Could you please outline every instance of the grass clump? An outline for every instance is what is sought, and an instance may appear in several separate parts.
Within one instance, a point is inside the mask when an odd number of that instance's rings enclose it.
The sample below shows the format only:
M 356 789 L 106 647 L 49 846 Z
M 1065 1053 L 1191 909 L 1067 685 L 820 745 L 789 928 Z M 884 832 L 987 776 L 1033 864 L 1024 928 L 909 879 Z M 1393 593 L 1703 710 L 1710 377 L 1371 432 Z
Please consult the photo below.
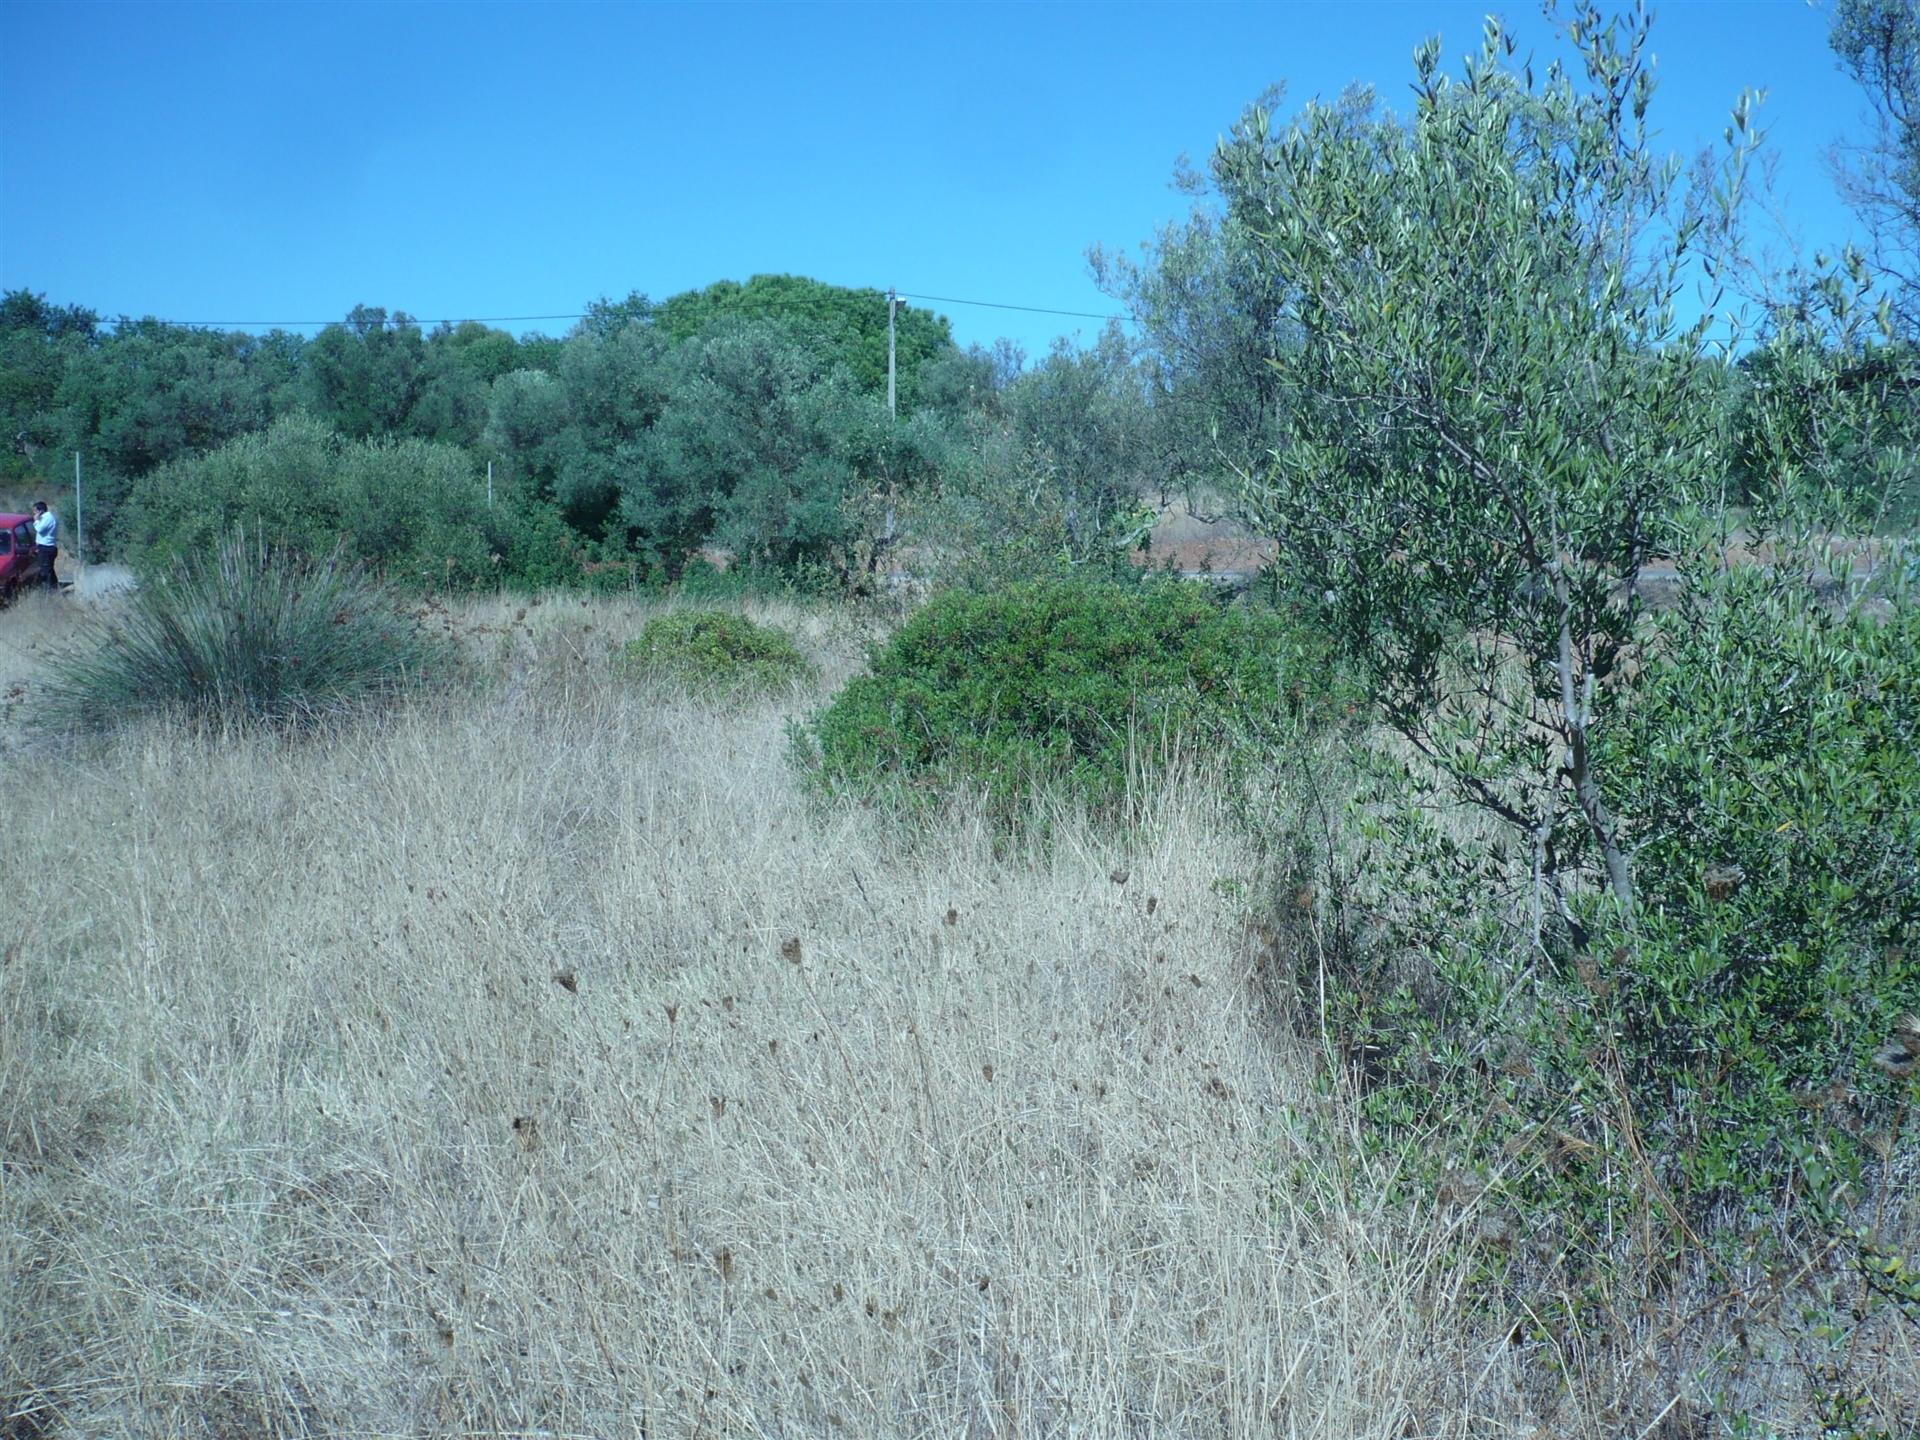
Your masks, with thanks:
M 816 669 L 785 632 L 756 622 L 741 614 L 715 610 L 676 610 L 655 618 L 621 651 L 620 667 L 628 673 L 661 676 L 689 690 L 734 698 L 770 694 L 812 678 Z
M 872 657 L 870 672 L 852 681 L 803 734 L 802 743 L 824 783 L 838 788 L 933 787 L 955 782 L 984 786 L 995 800 L 1009 801 L 1055 784 L 1097 807 L 1123 802 L 1138 764 L 1163 762 L 1180 748 L 1236 761 L 1269 739 L 1319 690 L 1309 658 L 1318 648 L 1292 621 L 1275 611 L 1226 606 L 1200 588 L 1176 581 L 1139 587 L 1076 579 L 1027 583 L 982 593 L 952 591 L 927 605 Z
M 144 583 L 99 623 L 91 643 L 81 643 L 51 686 L 55 712 L 78 728 L 99 730 L 148 715 L 169 714 L 222 723 L 243 722 L 292 729 L 391 697 L 449 666 L 452 653 L 385 589 L 349 564 L 310 561 L 237 535 L 208 555 L 186 561 Z

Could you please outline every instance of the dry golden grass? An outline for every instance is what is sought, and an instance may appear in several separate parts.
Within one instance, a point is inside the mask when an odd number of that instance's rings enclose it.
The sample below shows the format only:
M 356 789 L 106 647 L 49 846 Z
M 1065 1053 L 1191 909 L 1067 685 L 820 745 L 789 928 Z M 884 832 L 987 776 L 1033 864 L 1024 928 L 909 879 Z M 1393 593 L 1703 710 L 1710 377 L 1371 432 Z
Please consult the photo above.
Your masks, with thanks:
M 1170 784 L 1124 839 L 1057 814 L 1046 847 L 998 838 L 963 806 L 920 833 L 860 807 L 810 805 L 785 766 L 780 706 L 727 714 L 613 682 L 604 657 L 646 618 L 635 606 L 488 605 L 450 618 L 499 672 L 487 689 L 303 743 L 148 729 L 95 753 L 36 752 L 62 778 L 59 804 L 16 810 L 6 853 L 14 921 L 0 981 L 0 1411 L 33 1411 L 58 1436 L 1482 1436 L 1528 1433 L 1506 1343 L 1467 1314 L 1443 1254 L 1449 1231 L 1390 1211 L 1381 1177 L 1325 1139 L 1343 1127 L 1249 981 L 1238 917 L 1211 882 L 1251 866 L 1201 784 Z M 789 613 L 833 682 L 856 661 L 860 637 L 832 620 Z
M 0 708 L 0 717 L 10 721 L 21 712 L 32 679 L 44 675 L 50 658 L 76 627 L 75 604 L 71 596 L 53 596 L 40 588 L 22 590 L 0 612 Z
M 742 712 L 618 680 L 609 659 L 656 607 L 549 597 L 429 611 L 476 658 L 477 689 L 299 742 L 151 727 L 84 751 L 34 729 L 30 694 L 86 606 L 38 600 L 8 612 L 9 762 L 58 783 L 58 804 L 17 807 L 5 854 L 16 925 L 0 943 L 0 1437 L 503 1436 L 1638 1436 L 1712 1435 L 1711 1332 L 1653 1356 L 1684 1299 L 1601 1347 L 1508 1344 L 1505 1321 L 1464 1301 L 1473 1201 L 1434 1214 L 1400 1199 L 1297 1044 L 1221 878 L 1257 876 L 1261 865 L 1202 780 L 1165 781 L 1124 834 L 1061 810 L 1012 838 L 958 801 L 935 825 L 805 798 L 785 762 L 784 723 L 855 671 L 873 624 L 847 612 L 756 604 L 754 616 L 792 630 L 822 668 L 821 688 Z M 1769 1325 L 1728 1399 L 1790 1435 L 1818 1433 L 1794 1359 L 1803 1338 Z M 1861 1395 L 1911 1395 L 1920 1355 L 1882 1324 L 1848 1368 Z

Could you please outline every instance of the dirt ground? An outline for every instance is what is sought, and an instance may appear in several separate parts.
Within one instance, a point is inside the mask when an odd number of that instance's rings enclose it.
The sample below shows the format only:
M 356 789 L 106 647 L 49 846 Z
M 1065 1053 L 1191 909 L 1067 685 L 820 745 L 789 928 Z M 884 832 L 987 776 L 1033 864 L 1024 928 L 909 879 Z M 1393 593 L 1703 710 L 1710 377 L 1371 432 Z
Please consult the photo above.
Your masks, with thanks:
M 1144 567 L 1172 570 L 1188 578 L 1211 577 L 1227 582 L 1245 583 L 1257 577 L 1274 558 L 1275 545 L 1231 519 L 1212 519 L 1194 515 L 1184 501 L 1175 500 L 1163 510 L 1144 549 L 1134 553 L 1133 562 Z
M 131 588 L 135 582 L 132 572 L 125 566 L 100 562 L 67 566 L 63 572 L 63 578 L 72 585 L 74 594 L 86 598 L 92 598 Z
M 1132 562 L 1142 567 L 1170 570 L 1188 578 L 1211 578 L 1226 584 L 1243 585 L 1257 578 L 1276 557 L 1276 544 L 1233 519 L 1195 516 L 1184 501 L 1176 500 L 1162 511 L 1146 547 L 1133 553 Z M 1817 589 L 1833 596 L 1856 595 L 1886 569 L 1911 562 L 1911 547 L 1882 539 L 1837 538 L 1809 577 Z M 1664 556 L 1650 559 L 1639 576 L 1643 601 L 1657 609 L 1674 603 L 1681 585 L 1679 562 Z M 1726 552 L 1729 564 L 1776 564 L 1775 548 L 1755 545 L 1737 533 Z
M 72 587 L 56 597 L 41 590 L 22 593 L 0 611 L 0 753 L 4 753 L 19 739 L 20 725 L 31 702 L 30 684 L 43 679 L 57 666 L 60 651 L 75 638 L 85 617 L 113 595 L 131 588 L 135 578 L 125 566 L 102 564 L 61 566 L 61 578 Z

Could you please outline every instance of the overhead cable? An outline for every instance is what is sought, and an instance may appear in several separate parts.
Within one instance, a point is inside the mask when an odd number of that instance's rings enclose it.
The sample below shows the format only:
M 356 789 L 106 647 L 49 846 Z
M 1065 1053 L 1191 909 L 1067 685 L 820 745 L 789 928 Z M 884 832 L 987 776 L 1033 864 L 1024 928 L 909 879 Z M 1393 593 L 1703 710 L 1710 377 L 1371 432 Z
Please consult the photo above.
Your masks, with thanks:
M 350 324 L 351 316 L 326 319 L 209 319 L 203 320 L 169 319 L 148 315 L 137 317 L 123 317 L 126 323 L 146 323 L 203 329 L 300 328 Z M 897 291 L 902 298 L 1028 313 L 1134 323 L 1132 315 L 1090 312 Z M 405 322 L 416 326 L 478 324 L 514 324 L 582 320 L 594 311 L 534 315 L 442 317 L 432 318 L 407 315 Z M 101 325 L 119 325 L 123 321 L 102 319 Z M 381 324 L 399 323 L 391 316 L 383 316 Z

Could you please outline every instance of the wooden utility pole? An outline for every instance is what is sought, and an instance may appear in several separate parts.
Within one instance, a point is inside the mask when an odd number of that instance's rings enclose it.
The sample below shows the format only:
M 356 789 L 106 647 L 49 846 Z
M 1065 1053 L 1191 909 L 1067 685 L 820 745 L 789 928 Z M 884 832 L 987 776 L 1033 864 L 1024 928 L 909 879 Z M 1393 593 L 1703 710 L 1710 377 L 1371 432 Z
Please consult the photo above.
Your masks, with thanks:
M 84 540 L 82 494 L 82 465 L 80 452 L 76 451 L 74 456 L 75 464 L 75 518 L 74 529 L 75 533 L 74 556 L 76 563 L 84 564 Z
M 890 419 L 897 419 L 896 394 L 896 359 L 895 316 L 898 305 L 897 292 L 890 286 L 888 293 L 888 400 Z

